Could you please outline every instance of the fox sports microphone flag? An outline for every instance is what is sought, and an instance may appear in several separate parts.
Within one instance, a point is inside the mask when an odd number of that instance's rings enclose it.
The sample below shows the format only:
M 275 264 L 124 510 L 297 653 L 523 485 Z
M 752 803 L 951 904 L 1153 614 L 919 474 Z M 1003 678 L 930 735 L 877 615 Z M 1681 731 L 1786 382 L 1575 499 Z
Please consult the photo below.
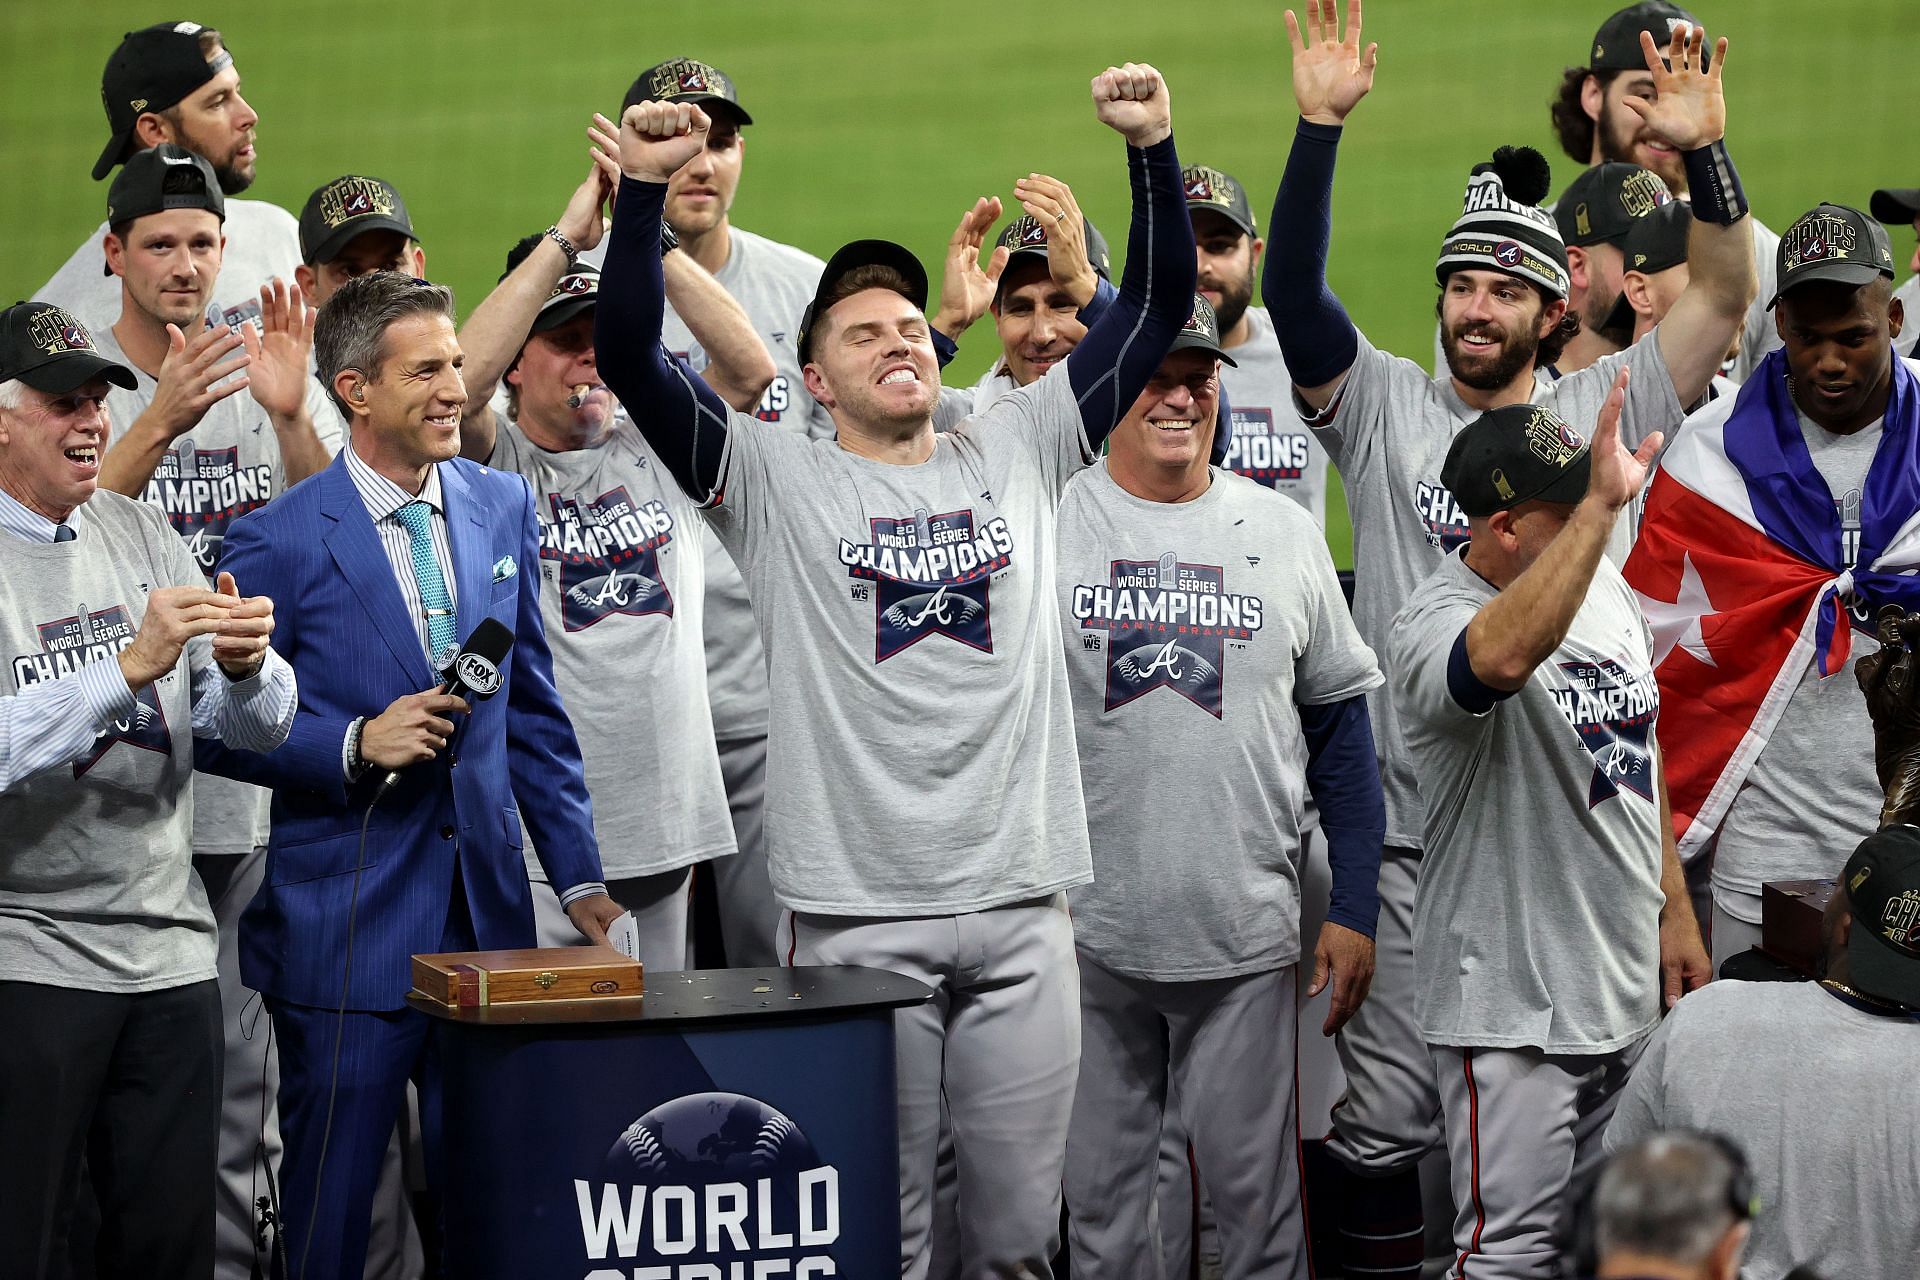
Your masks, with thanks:
M 1856 529 L 1843 515 L 1812 462 L 1788 388 L 1784 351 L 1770 352 L 1735 398 L 1718 400 L 1684 423 L 1652 483 L 1638 540 L 1624 568 L 1652 631 L 1663 720 L 1680 728 L 1660 735 L 1677 842 L 1683 860 L 1701 851 L 1711 839 L 1811 661 L 1825 678 L 1845 669 L 1855 627 L 1872 635 L 1874 617 L 1886 603 L 1920 610 L 1920 539 L 1920 364 L 1896 359 L 1882 437 L 1863 485 Z

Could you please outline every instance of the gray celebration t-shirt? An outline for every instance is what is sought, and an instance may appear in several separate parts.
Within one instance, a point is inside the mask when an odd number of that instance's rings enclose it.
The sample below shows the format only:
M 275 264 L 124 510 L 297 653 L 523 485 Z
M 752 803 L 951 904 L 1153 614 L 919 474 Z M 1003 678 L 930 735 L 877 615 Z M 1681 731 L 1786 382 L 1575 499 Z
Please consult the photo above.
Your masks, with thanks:
M 730 256 L 714 277 L 743 308 L 774 362 L 777 373 L 751 417 L 759 422 L 819 439 L 831 439 L 836 431 L 830 415 L 805 389 L 796 343 L 799 320 L 819 281 L 825 263 L 806 252 L 753 233 L 729 227 Z M 705 638 L 709 696 L 715 733 L 722 739 L 754 738 L 767 732 L 768 692 L 765 659 L 743 576 L 723 546 L 709 533 L 705 536 L 706 576 Z M 667 348 L 686 359 L 697 372 L 708 366 L 708 356 L 669 304 L 664 316 L 663 341 Z M 582 258 L 598 266 L 604 254 L 604 244 Z
M 1361 636 L 1382 656 L 1388 653 L 1392 620 L 1444 555 L 1467 541 L 1467 520 L 1439 477 L 1453 435 L 1480 415 L 1461 401 L 1448 376 L 1430 377 L 1412 361 L 1383 354 L 1361 334 L 1354 363 L 1327 410 L 1315 416 L 1295 397 L 1295 405 L 1340 470 L 1353 525 L 1355 580 L 1353 611 Z M 1629 348 L 1557 381 L 1538 374 L 1532 401 L 1550 406 L 1583 435 L 1589 435 L 1622 364 L 1632 369 L 1622 426 L 1622 438 L 1633 448 L 1653 430 L 1671 431 L 1684 416 L 1657 344 L 1658 329 Z M 1389 846 L 1421 848 L 1421 811 L 1393 700 L 1380 690 L 1368 699 L 1381 764 Z M 1608 547 L 1616 564 L 1623 563 L 1631 538 L 1630 521 L 1621 520 Z
M 279 440 L 268 413 L 243 389 L 212 405 L 195 426 L 177 438 L 157 463 L 141 499 L 162 512 L 211 586 L 227 528 L 235 519 L 262 506 L 287 488 Z M 211 774 L 200 774 L 194 784 L 193 850 L 196 855 L 241 854 L 266 844 L 270 826 L 270 790 Z M 158 382 L 128 359 L 109 326 L 92 334 L 100 353 L 132 370 L 138 386 L 133 390 L 110 386 L 106 403 L 116 442 L 153 401 Z M 307 379 L 306 408 L 330 457 L 343 443 L 330 429 L 338 421 L 317 381 Z M 247 582 L 235 583 L 242 594 L 251 594 Z M 282 601 L 280 609 L 298 608 L 298 602 Z
M 1736 794 L 1721 825 L 1713 856 L 1712 877 L 1716 904 L 1736 919 L 1759 924 L 1761 886 L 1768 881 L 1837 876 L 1854 847 L 1877 827 L 1884 794 L 1875 769 L 1872 723 L 1853 671 L 1858 660 L 1880 648 L 1870 629 L 1854 626 L 1848 660 L 1840 670 L 1823 679 L 1816 664 L 1809 662 L 1768 740 Z M 1879 421 L 1848 435 L 1830 433 L 1799 413 L 1799 424 L 1812 460 L 1840 514 L 1845 562 L 1851 568 L 1858 554 L 1864 481 L 1883 433 Z
M 1101 462 L 1070 482 L 1059 513 L 1058 599 L 1094 861 L 1094 881 L 1071 894 L 1076 945 L 1110 970 L 1151 981 L 1233 977 L 1293 964 L 1300 954 L 1299 867 L 1307 753 L 1296 704 L 1328 704 L 1371 690 L 1382 681 L 1373 653 L 1358 637 L 1319 529 L 1304 509 L 1250 480 L 1216 468 L 1207 491 L 1188 503 L 1157 503 L 1126 492 Z
M 705 512 L 746 576 L 767 658 L 771 685 L 765 828 L 772 884 L 780 902 L 798 911 L 866 916 L 946 915 L 986 909 L 1087 883 L 1091 867 L 1054 587 L 1056 508 L 1068 477 L 1092 460 L 1069 378 L 1046 378 L 936 439 L 929 461 L 891 466 L 733 413 L 718 491 L 725 499 Z
M 713 738 L 702 636 L 704 569 L 699 537 L 702 527 L 693 506 L 633 426 L 623 416 L 601 447 L 556 453 L 540 449 L 511 421 L 500 419 L 490 465 L 528 478 L 540 527 L 541 563 L 516 567 L 518 572 L 540 572 L 542 613 L 557 686 L 580 742 L 602 864 L 609 880 L 659 873 L 735 852 L 735 841 Z M 544 881 L 545 872 L 526 839 L 528 875 Z
M 1738 1143 L 1747 1159 L 1760 1207 L 1740 1273 L 1751 1280 L 1777 1280 L 1797 1265 L 1813 1264 L 1821 1275 L 1860 1280 L 1912 1280 L 1920 1253 L 1920 1093 L 1913 1088 L 1914 1064 L 1920 1061 L 1920 1021 L 1911 1016 L 1880 1016 L 1847 1004 L 1819 984 L 1719 980 L 1689 994 L 1669 1013 L 1636 1064 L 1603 1139 L 1609 1154 L 1664 1131 L 1682 1128 L 1724 1134 Z
M 1231 435 L 1224 464 L 1228 469 L 1283 494 L 1309 511 L 1320 528 L 1325 529 L 1328 458 L 1325 450 L 1300 421 L 1292 406 L 1291 381 L 1267 309 L 1253 306 L 1245 313 L 1249 326 L 1248 338 L 1228 352 L 1238 367 L 1221 364 L 1220 375 L 1231 409 Z
M 281 207 L 259 200 L 230 198 L 225 201 L 224 245 L 221 268 L 212 299 L 218 321 L 231 324 L 259 320 L 259 289 L 277 277 L 294 288 L 296 268 L 301 264 L 297 219 Z M 109 228 L 104 221 L 87 241 L 83 242 L 32 299 L 65 307 L 97 338 L 120 318 L 122 306 L 121 279 L 106 272 L 103 240 Z
M 1565 640 L 1518 692 L 1476 715 L 1458 704 L 1448 680 L 1455 640 L 1496 592 L 1456 552 L 1447 556 L 1394 621 L 1388 677 L 1425 804 L 1425 854 L 1416 895 L 1413 931 L 1419 1024 L 1428 1043 L 1472 1047 L 1534 1047 L 1549 1053 L 1596 1054 L 1624 1047 L 1646 1033 L 1658 1019 L 1662 847 L 1655 732 L 1659 696 L 1651 667 L 1651 640 L 1632 592 L 1604 557 Z

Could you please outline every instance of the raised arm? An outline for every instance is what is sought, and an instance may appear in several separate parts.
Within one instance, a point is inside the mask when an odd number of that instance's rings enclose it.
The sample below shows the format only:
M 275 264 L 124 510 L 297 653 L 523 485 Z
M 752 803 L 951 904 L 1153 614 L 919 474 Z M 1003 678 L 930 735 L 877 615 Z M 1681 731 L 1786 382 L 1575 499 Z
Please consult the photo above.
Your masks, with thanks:
M 461 454 L 468 459 L 484 463 L 492 457 L 498 428 L 489 402 L 526 340 L 538 311 L 570 267 L 569 258 L 553 238 L 542 235 L 523 261 L 478 305 L 458 334 L 465 361 L 462 371 L 468 394 L 461 425 Z M 598 245 L 604 232 L 601 209 L 608 199 L 618 171 L 611 176 L 597 158 L 584 181 L 574 190 L 555 228 L 582 252 Z
M 1710 67 L 1703 66 L 1704 28 L 1682 24 L 1673 30 L 1665 65 L 1651 36 L 1642 31 L 1640 44 L 1656 89 L 1653 98 L 1623 98 L 1650 130 L 1682 152 L 1688 178 L 1693 219 L 1688 240 L 1689 284 L 1655 332 L 1680 403 L 1689 405 L 1703 395 L 1745 320 L 1758 286 L 1753 261 L 1752 222 L 1740 183 L 1724 144 L 1725 112 L 1722 78 L 1728 43 L 1723 37 L 1715 45 Z
M 1330 403 L 1358 353 L 1358 333 L 1325 277 L 1331 225 L 1331 195 L 1337 148 L 1346 116 L 1372 88 L 1378 45 L 1360 46 L 1362 7 L 1360 0 L 1350 0 L 1346 36 L 1341 39 L 1331 0 L 1309 0 L 1307 38 L 1291 9 L 1284 15 L 1293 52 L 1293 86 L 1300 117 L 1285 173 L 1275 198 L 1261 286 L 1287 366 L 1302 400 L 1316 412 Z
M 596 313 L 595 337 L 598 366 L 642 433 L 681 486 L 695 501 L 709 501 L 718 486 L 727 433 L 727 406 L 713 390 L 669 358 L 661 343 L 666 298 L 660 253 L 660 223 L 669 177 L 705 146 L 710 121 L 694 104 L 645 102 L 627 108 L 619 127 L 621 178 L 613 216 Z
M 1092 93 L 1099 119 L 1126 138 L 1132 209 L 1126 264 L 1118 295 L 1065 361 L 1089 446 L 1096 451 L 1131 408 L 1191 312 L 1197 270 L 1194 243 L 1170 122 L 1170 95 L 1161 74 L 1150 65 L 1129 63 L 1093 78 Z
M 239 329 L 248 355 L 248 388 L 255 401 L 267 412 L 280 449 L 288 487 L 324 469 L 332 458 L 317 432 L 308 405 L 312 383 L 309 367 L 317 312 L 299 289 L 276 277 L 260 288 L 261 318 L 259 326 L 243 324 Z

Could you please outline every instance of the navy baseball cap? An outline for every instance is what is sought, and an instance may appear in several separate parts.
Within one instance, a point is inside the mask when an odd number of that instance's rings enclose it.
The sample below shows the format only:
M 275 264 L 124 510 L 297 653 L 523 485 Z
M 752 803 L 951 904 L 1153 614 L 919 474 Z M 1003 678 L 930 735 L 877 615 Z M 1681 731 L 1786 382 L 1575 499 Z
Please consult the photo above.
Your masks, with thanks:
M 92 178 L 99 180 L 134 151 L 133 130 L 141 114 L 161 112 L 174 106 L 233 62 L 222 38 L 220 51 L 210 61 L 201 51 L 201 34 L 211 31 L 200 24 L 182 21 L 160 23 L 125 35 L 109 58 L 103 73 L 101 92 L 112 136 L 92 169 Z
M 1880 829 L 1861 842 L 1843 869 L 1841 882 L 1853 917 L 1847 949 L 1850 984 L 1862 992 L 1920 1010 L 1920 827 L 1901 824 Z
M 298 218 L 302 260 L 310 266 L 333 261 L 354 238 L 368 231 L 383 230 L 398 232 L 410 241 L 417 239 L 406 206 L 394 186 L 378 178 L 358 175 L 343 175 L 323 185 L 310 195 Z
M 1776 293 L 1767 305 L 1770 310 L 1788 291 L 1808 282 L 1828 281 L 1864 286 L 1880 275 L 1893 280 L 1895 270 L 1890 238 L 1881 223 L 1854 208 L 1825 202 L 1797 218 L 1780 236 L 1776 265 Z
M 1663 0 L 1644 0 L 1610 15 L 1597 31 L 1591 46 L 1589 70 L 1644 71 L 1646 64 L 1638 37 L 1643 30 L 1652 36 L 1657 49 L 1664 51 L 1670 46 L 1674 27 L 1683 24 L 1693 27 L 1701 26 L 1697 18 L 1686 10 Z M 1711 58 L 1711 46 L 1703 46 L 1703 63 Z
M 816 326 L 837 299 L 830 299 L 833 291 L 843 278 L 858 268 L 872 265 L 892 268 L 905 279 L 909 290 L 902 295 L 924 312 L 928 298 L 928 278 L 924 267 L 910 250 L 894 242 L 877 239 L 866 239 L 848 243 L 835 252 L 826 264 L 812 298 L 802 313 L 796 340 L 796 350 L 802 365 L 810 359 L 810 343 Z
M 1590 475 L 1590 445 L 1550 407 L 1519 403 L 1487 411 L 1456 434 L 1443 465 L 1441 480 L 1468 516 L 1484 517 L 1531 500 L 1572 504 L 1585 497 Z
M 100 377 L 129 391 L 138 388 L 134 374 L 125 366 L 100 355 L 86 327 L 65 309 L 45 302 L 21 302 L 0 312 L 0 382 L 19 380 L 40 391 L 61 396 Z
M 689 102 L 705 106 L 719 104 L 728 109 L 741 125 L 751 125 L 754 121 L 740 103 L 736 85 L 729 76 L 707 63 L 691 58 L 681 57 L 658 63 L 642 72 L 631 85 L 623 101 L 622 109 L 644 101 Z

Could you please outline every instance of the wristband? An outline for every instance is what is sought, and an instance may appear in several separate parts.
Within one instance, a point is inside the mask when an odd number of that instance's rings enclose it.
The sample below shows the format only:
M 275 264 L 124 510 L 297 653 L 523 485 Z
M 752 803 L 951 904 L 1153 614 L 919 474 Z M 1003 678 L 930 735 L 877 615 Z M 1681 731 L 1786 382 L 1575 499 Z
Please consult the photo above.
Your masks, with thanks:
M 361 740 L 367 717 L 359 717 L 354 720 L 347 731 L 346 750 L 348 771 L 352 778 L 357 779 L 367 771 L 369 764 L 361 754 Z
M 547 238 L 553 241 L 565 254 L 569 272 L 578 265 L 579 251 L 569 238 L 559 230 L 556 224 L 546 229 L 543 234 Z
M 1730 225 L 1751 212 L 1737 173 L 1722 139 L 1703 147 L 1683 153 L 1683 165 L 1688 178 L 1692 214 L 1695 219 L 1718 225 Z
M 660 251 L 662 258 L 669 252 L 680 248 L 680 239 L 670 224 L 663 219 L 660 225 Z

